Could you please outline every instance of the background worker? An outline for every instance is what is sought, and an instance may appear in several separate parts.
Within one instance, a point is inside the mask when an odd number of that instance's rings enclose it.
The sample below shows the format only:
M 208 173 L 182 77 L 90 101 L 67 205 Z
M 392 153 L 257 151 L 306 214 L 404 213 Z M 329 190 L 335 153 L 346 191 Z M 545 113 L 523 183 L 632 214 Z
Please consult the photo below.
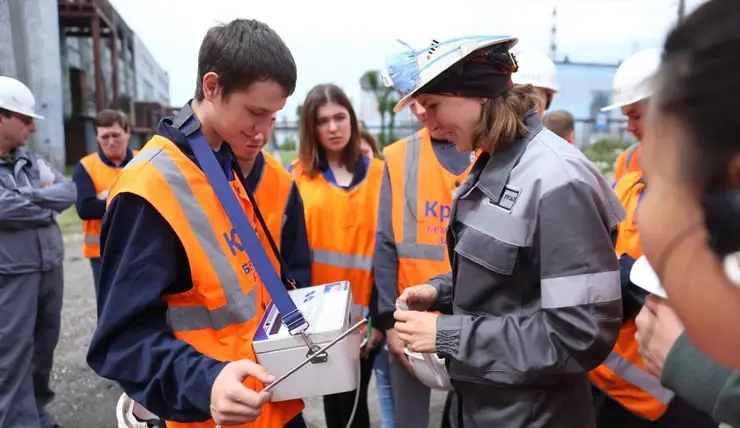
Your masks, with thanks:
M 395 421 L 397 427 L 426 428 L 429 422 L 430 389 L 415 378 L 404 350 L 405 346 L 394 327 L 393 315 L 396 300 L 406 287 L 426 282 L 429 278 L 450 271 L 450 264 L 445 245 L 445 236 L 451 211 L 452 193 L 464 180 L 471 168 L 471 154 L 454 150 L 454 144 L 444 140 L 439 130 L 427 128 L 427 112 L 421 105 L 412 102 L 410 109 L 425 128 L 410 136 L 383 149 L 386 163 L 380 197 L 378 228 L 373 266 L 376 277 L 379 311 L 376 324 L 385 331 L 391 356 L 391 381 L 395 402 Z
M 82 158 L 74 169 L 72 177 L 77 189 L 77 196 L 76 207 L 78 215 L 83 221 L 82 226 L 84 238 L 82 250 L 83 256 L 89 259 L 92 269 L 96 295 L 97 296 L 101 262 L 100 255 L 100 233 L 105 212 L 109 187 L 115 178 L 136 153 L 129 148 L 130 132 L 130 124 L 125 114 L 119 111 L 107 109 L 100 112 L 96 115 L 94 122 L 98 147 L 97 151 Z
M 35 112 L 35 98 L 26 85 L 13 78 L 0 76 L 0 427 L 32 427 L 51 428 L 57 425 L 45 408 L 55 398 L 50 383 L 54 352 L 59 339 L 63 293 L 63 241 L 55 216 L 75 203 L 75 186 L 40 156 L 22 149 L 36 129 L 34 120 L 44 118 Z
M 257 303 L 266 300 L 263 280 L 251 268 L 250 248 L 245 248 L 194 155 L 192 146 L 201 142 L 193 139 L 202 134 L 219 164 L 252 227 L 261 231 L 259 238 L 266 254 L 272 251 L 265 232 L 255 220 L 257 207 L 248 200 L 243 179 L 234 173 L 237 164 L 230 146 L 250 145 L 255 135 L 268 133 L 275 113 L 283 108 L 296 83 L 296 63 L 284 42 L 270 27 L 258 21 L 238 19 L 209 29 L 204 38 L 198 56 L 198 79 L 194 99 L 175 117 L 161 121 L 155 136 L 115 180 L 110 191 L 110 202 L 101 233 L 102 266 L 98 304 L 99 323 L 88 352 L 88 364 L 100 376 L 117 381 L 128 396 L 167 422 L 167 427 L 247 426 L 251 428 L 304 427 L 301 400 L 269 402 L 271 393 L 257 392 L 275 379 L 256 362 L 251 338 L 264 309 Z M 272 259 L 274 269 L 280 273 L 280 266 Z
M 620 262 L 623 312 L 623 320 L 618 339 L 611 353 L 601 365 L 589 373 L 592 383 L 599 389 L 595 392 L 597 407 L 597 427 L 602 428 L 620 427 L 637 428 L 644 427 L 709 428 L 716 424 L 705 414 L 693 408 L 676 396 L 677 391 L 672 391 L 660 385 L 660 380 L 646 370 L 644 362 L 638 351 L 636 317 L 644 304 L 645 292 L 630 282 L 629 274 L 636 259 L 643 255 L 637 226 L 638 208 L 647 189 L 642 172 L 638 169 L 626 173 L 616 182 L 615 193 L 627 212 L 627 217 L 618 227 L 615 248 Z M 645 61 L 658 59 L 655 51 L 640 52 L 624 62 L 627 71 L 617 72 L 614 80 L 615 94 L 624 94 L 627 98 L 615 98 L 616 104 L 627 102 L 622 108 L 623 113 L 628 116 L 629 130 L 639 142 L 645 134 L 645 123 L 642 118 L 653 90 L 640 86 L 652 79 L 654 75 L 640 75 L 646 71 Z M 642 79 L 632 80 L 639 87 L 629 86 L 624 77 L 639 75 Z M 631 69 L 636 73 L 628 73 Z
M 576 145 L 575 141 L 575 120 L 572 114 L 565 110 L 558 110 L 547 113 L 543 118 L 543 125 L 572 145 Z
M 374 361 L 382 341 L 382 333 L 372 325 L 376 312 L 375 288 L 372 265 L 377 219 L 377 210 L 383 166 L 382 161 L 361 155 L 359 125 L 349 98 L 338 86 L 323 83 L 310 90 L 302 105 L 300 121 L 300 142 L 299 157 L 293 164 L 292 170 L 303 200 L 310 248 L 312 255 L 312 286 L 346 280 L 350 282 L 354 303 L 354 312 L 371 319 L 366 331 L 368 340 L 361 350 L 359 397 L 358 390 L 324 396 L 324 412 L 328 428 L 346 428 L 354 412 L 351 428 L 370 428 L 370 419 L 367 404 L 367 390 L 372 374 Z
M 601 111 L 609 111 L 621 108 L 621 114 L 627 117 L 627 131 L 634 135 L 637 142 L 626 149 L 616 158 L 614 173 L 614 180 L 618 181 L 625 173 L 640 171 L 640 155 L 642 149 L 640 143 L 643 138 L 643 123 L 648 100 L 653 91 L 652 79 L 655 75 L 659 66 L 661 53 L 659 49 L 647 49 L 631 55 L 620 65 L 614 76 L 612 88 L 613 103 L 601 109 Z
M 541 102 L 538 102 L 536 109 L 538 116 L 543 117 L 545 111 L 549 109 L 556 93 L 560 90 L 557 81 L 557 69 L 551 58 L 545 54 L 535 51 L 526 51 L 515 55 L 516 61 L 518 65 L 518 69 L 512 76 L 513 83 L 519 85 L 524 85 L 528 84 L 535 87 L 542 97 Z

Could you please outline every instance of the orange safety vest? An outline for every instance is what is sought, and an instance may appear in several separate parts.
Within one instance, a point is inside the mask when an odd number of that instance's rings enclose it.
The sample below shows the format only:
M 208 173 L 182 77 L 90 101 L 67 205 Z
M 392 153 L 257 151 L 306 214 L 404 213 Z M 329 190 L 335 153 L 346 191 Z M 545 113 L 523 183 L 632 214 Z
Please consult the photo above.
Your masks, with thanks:
M 183 293 L 162 296 L 167 305 L 167 318 L 176 338 L 186 342 L 205 355 L 220 361 L 233 361 L 241 359 L 256 360 L 252 342 L 257 325 L 264 311 L 258 302 L 265 301 L 267 292 L 242 244 L 203 171 L 171 142 L 164 137 L 155 136 L 145 146 L 139 155 L 130 162 L 112 184 L 109 200 L 121 193 L 131 193 L 142 197 L 157 210 L 172 228 L 182 243 L 187 256 L 194 288 Z M 257 421 L 238 426 L 244 428 L 266 428 L 281 427 L 300 413 L 303 408 L 301 399 L 283 402 L 267 403 Z M 231 186 L 252 224 L 259 230 L 259 226 L 254 223 L 254 211 L 239 180 L 232 180 Z M 210 420 L 196 423 L 165 422 L 169 428 L 214 428 L 216 422 Z M 261 390 L 264 385 L 252 376 L 244 381 L 245 386 L 253 390 Z M 264 198 L 265 206 L 259 207 L 265 212 L 283 209 Z M 259 240 L 269 249 L 262 233 Z
M 122 168 L 115 168 L 104 163 L 97 152 L 83 157 L 80 162 L 93 182 L 96 194 L 107 190 L 116 177 L 120 174 Z M 98 258 L 101 256 L 100 251 L 100 235 L 102 227 L 102 219 L 96 219 L 94 220 L 82 220 L 82 228 L 84 237 L 82 249 L 84 257 L 91 258 Z M 134 157 L 139 151 L 133 151 Z
M 452 193 L 457 186 L 462 183 L 472 167 L 472 163 L 461 175 L 453 175 L 440 164 L 435 155 L 429 131 L 425 127 L 411 138 L 398 141 L 383 149 L 390 181 L 392 198 L 392 222 L 398 257 L 398 290 L 400 295 L 405 288 L 423 283 L 435 276 L 451 270 L 446 244 L 446 234 L 453 198 Z
M 280 249 L 281 243 L 282 230 L 286 217 L 286 209 L 294 181 L 292 175 L 286 170 L 284 166 L 271 156 L 268 152 L 263 150 L 262 153 L 265 160 L 265 164 L 258 182 L 254 197 L 276 246 Z M 267 255 L 278 273 L 280 272 L 280 264 L 274 252 L 270 249 L 269 242 L 261 227 L 257 223 L 256 217 L 252 222 L 257 225 L 256 231 L 257 235 L 264 244 Z M 264 300 L 260 302 L 263 310 L 269 304 L 271 299 L 268 293 L 263 293 Z
M 637 172 L 641 171 L 640 158 L 642 147 L 640 143 L 638 142 L 625 149 L 617 158 L 615 164 L 614 177 L 615 181 L 620 180 L 624 174 L 632 172 Z
M 293 164 L 293 173 L 303 201 L 309 244 L 312 256 L 312 286 L 343 280 L 349 280 L 355 305 L 354 312 L 367 317 L 373 287 L 372 262 L 374 253 L 380 193 L 383 171 L 383 161 L 371 158 L 365 180 L 348 191 L 330 183 L 320 174 L 313 178 L 303 173 L 303 169 L 296 160 Z
M 662 387 L 659 379 L 645 371 L 643 361 L 638 351 L 638 346 L 635 336 L 637 330 L 634 316 L 622 325 L 616 344 L 604 363 L 589 373 L 592 382 L 613 399 L 635 414 L 651 421 L 656 421 L 664 414 L 670 401 L 674 395 L 671 391 Z M 615 249 L 618 255 L 627 254 L 637 260 L 642 254 L 636 224 L 637 207 L 645 185 L 640 172 L 632 172 L 622 176 L 614 190 L 627 211 L 627 217 L 618 227 L 618 237 Z

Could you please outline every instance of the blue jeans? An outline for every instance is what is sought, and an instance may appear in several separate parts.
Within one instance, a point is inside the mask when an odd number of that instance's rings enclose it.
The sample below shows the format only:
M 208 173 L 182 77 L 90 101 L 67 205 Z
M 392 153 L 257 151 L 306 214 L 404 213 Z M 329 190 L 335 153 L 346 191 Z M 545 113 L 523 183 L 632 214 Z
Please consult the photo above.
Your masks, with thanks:
M 384 343 L 382 348 L 375 360 L 374 369 L 376 377 L 376 382 L 378 393 L 378 400 L 381 414 L 382 428 L 395 428 L 395 417 L 393 395 L 390 381 L 389 354 L 387 348 L 387 344 Z

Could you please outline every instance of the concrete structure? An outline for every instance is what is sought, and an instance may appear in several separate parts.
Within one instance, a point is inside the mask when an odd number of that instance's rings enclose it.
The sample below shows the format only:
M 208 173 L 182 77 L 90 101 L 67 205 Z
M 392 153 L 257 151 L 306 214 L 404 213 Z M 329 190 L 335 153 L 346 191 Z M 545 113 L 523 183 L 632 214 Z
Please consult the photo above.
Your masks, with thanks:
M 46 118 L 36 121 L 37 131 L 29 143 L 29 148 L 47 158 L 55 167 L 62 168 L 65 163 L 65 140 L 63 112 L 63 94 L 62 75 L 60 71 L 60 45 L 57 0 L 0 0 L 0 75 L 10 76 L 22 81 L 31 89 L 36 99 L 37 112 Z
M 134 35 L 134 66 L 136 77 L 136 101 L 156 102 L 164 106 L 170 106 L 170 86 L 169 75 L 157 62 L 143 43 L 140 38 Z

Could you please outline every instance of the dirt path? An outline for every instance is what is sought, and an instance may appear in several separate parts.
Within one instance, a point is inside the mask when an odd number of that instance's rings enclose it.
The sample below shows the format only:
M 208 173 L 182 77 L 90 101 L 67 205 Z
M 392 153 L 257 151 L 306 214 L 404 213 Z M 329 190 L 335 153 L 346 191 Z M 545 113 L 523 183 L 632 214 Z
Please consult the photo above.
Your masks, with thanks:
M 56 351 L 52 385 L 58 396 L 49 408 L 64 428 L 115 428 L 114 408 L 121 391 L 115 383 L 100 378 L 88 368 L 85 359 L 90 339 L 95 328 L 96 314 L 93 283 L 89 262 L 81 256 L 81 234 L 66 234 L 65 239 L 65 291 L 60 342 Z M 324 427 L 323 409 L 320 397 L 307 400 L 307 406 L 304 415 L 311 428 Z M 374 427 L 381 427 L 374 380 L 369 394 L 371 415 Z M 439 427 L 443 398 L 442 394 L 435 394 L 433 398 L 431 427 Z

